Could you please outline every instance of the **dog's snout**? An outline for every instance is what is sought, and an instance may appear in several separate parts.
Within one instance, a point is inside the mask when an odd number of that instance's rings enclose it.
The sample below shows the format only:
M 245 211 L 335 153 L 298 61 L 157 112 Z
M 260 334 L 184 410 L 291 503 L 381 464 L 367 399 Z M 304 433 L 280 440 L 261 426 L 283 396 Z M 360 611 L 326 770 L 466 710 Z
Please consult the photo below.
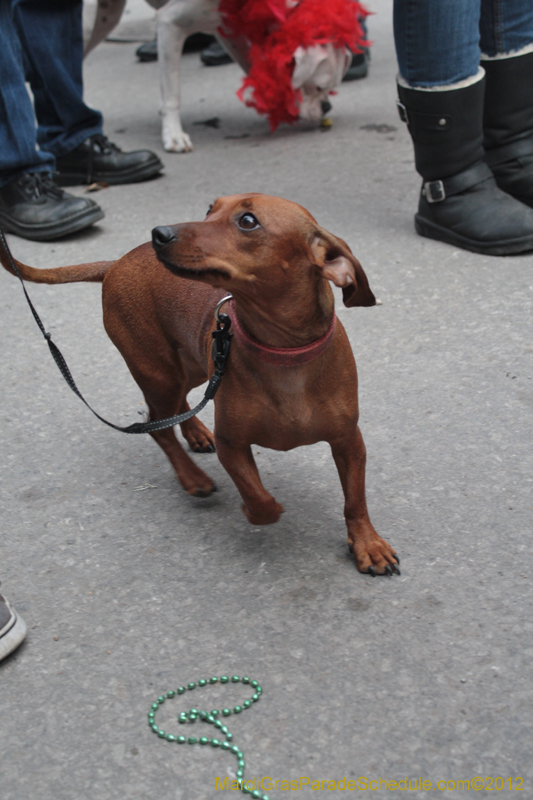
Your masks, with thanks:
M 323 115 L 325 115 L 330 112 L 332 108 L 332 104 L 328 101 L 327 100 L 323 100 L 322 102 L 321 100 L 321 110 Z
M 157 226 L 152 231 L 152 242 L 155 247 L 159 246 L 161 247 L 169 244 L 177 238 L 172 228 L 165 226 Z

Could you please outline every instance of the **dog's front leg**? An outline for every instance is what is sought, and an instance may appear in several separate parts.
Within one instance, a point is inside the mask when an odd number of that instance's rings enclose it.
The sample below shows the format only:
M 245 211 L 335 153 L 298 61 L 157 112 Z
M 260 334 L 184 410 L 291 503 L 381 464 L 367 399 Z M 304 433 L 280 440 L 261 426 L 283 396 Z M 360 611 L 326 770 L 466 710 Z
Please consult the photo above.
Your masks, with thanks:
M 338 470 L 345 497 L 345 517 L 348 533 L 348 544 L 355 557 L 359 572 L 374 574 L 391 574 L 395 571 L 399 572 L 397 565 L 399 561 L 392 547 L 377 534 L 369 518 L 366 504 L 365 486 L 366 449 L 358 425 L 353 436 L 347 436 L 341 441 L 331 442 L 332 453 Z
M 176 14 L 179 9 L 171 2 L 157 12 L 157 35 L 161 99 L 162 135 L 164 150 L 171 152 L 191 152 L 193 148 L 190 138 L 182 129 L 180 115 L 180 74 L 182 51 L 184 43 L 188 33 L 179 23 Z
M 263 486 L 251 450 L 250 446 L 237 446 L 226 439 L 217 435 L 215 430 L 216 451 L 220 461 L 234 482 L 244 502 L 242 509 L 249 522 L 254 525 L 262 525 L 276 523 L 284 509 Z

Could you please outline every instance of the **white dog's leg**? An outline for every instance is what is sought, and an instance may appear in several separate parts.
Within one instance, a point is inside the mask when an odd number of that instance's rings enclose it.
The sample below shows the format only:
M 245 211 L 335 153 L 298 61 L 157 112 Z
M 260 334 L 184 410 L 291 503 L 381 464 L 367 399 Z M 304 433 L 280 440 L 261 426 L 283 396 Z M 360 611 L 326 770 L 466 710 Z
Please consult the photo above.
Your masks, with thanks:
M 182 129 L 180 117 L 180 68 L 183 45 L 187 36 L 195 32 L 215 33 L 220 22 L 218 11 L 218 0 L 169 0 L 156 14 L 161 95 L 161 113 L 163 117 L 163 144 L 166 151 L 173 152 L 187 152 L 193 149 L 190 138 Z M 152 5 L 156 0 L 148 0 Z
M 162 8 L 157 14 L 157 29 L 158 51 L 161 98 L 162 130 L 163 145 L 165 150 L 171 152 L 188 152 L 193 150 L 192 143 L 188 135 L 182 129 L 180 117 L 180 69 L 183 45 L 188 34 L 179 24 L 175 14 L 176 8 L 175 4 L 171 3 L 167 6 Z

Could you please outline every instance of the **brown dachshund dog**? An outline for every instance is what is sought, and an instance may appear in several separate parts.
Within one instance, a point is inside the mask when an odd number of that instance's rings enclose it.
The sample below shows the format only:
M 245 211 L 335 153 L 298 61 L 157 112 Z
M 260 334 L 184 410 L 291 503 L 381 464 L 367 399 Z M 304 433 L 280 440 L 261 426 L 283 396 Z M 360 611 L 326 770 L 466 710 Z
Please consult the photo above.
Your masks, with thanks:
M 330 444 L 344 493 L 348 542 L 360 571 L 373 575 L 399 573 L 395 551 L 376 532 L 369 519 L 365 497 L 365 448 L 358 424 L 357 377 L 355 362 L 345 330 L 334 314 L 334 298 L 328 281 L 342 288 L 346 307 L 375 305 L 365 273 L 345 242 L 325 231 L 302 206 L 258 193 L 216 199 L 204 221 L 154 228 L 152 243 L 143 244 L 116 261 L 40 270 L 16 263 L 23 277 L 33 282 L 64 283 L 79 281 L 103 281 L 104 325 L 109 336 L 122 354 L 147 403 L 152 421 L 188 411 L 187 394 L 214 372 L 211 354 L 215 304 L 230 291 L 234 300 L 222 309 L 229 312 L 234 332 L 226 371 L 215 399 L 215 429 L 214 436 L 196 416 L 180 426 L 184 437 L 195 452 L 215 451 L 241 494 L 244 514 L 253 525 L 276 523 L 284 509 L 263 486 L 251 451 L 251 444 L 283 451 L 324 440 Z M 186 454 L 172 428 L 151 433 L 168 457 L 183 487 L 191 495 L 205 497 L 217 489 L 214 483 Z M 11 272 L 7 256 L 0 250 L 2 264 Z

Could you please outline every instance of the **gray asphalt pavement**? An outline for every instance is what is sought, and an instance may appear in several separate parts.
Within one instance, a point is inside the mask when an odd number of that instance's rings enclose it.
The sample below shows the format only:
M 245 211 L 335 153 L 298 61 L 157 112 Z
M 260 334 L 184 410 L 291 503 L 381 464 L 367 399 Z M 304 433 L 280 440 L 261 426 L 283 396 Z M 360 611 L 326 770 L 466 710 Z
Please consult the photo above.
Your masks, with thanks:
M 92 195 L 107 212 L 101 224 L 74 238 L 46 245 L 8 237 L 16 257 L 39 268 L 116 257 L 148 239 L 152 226 L 202 218 L 214 197 L 248 190 L 280 195 L 305 205 L 323 226 L 350 242 L 382 304 L 370 309 L 337 309 L 351 339 L 360 376 L 361 426 L 368 450 L 367 491 L 372 523 L 401 555 L 402 577 L 374 579 L 358 573 L 346 550 L 341 487 L 327 445 L 317 445 L 283 454 L 257 448 L 257 461 L 265 484 L 286 508 L 280 524 L 257 530 L 241 515 L 239 494 L 214 455 L 193 456 L 221 487 L 209 500 L 189 498 L 180 488 L 162 452 L 149 437 L 129 437 L 102 426 L 63 383 L 27 307 L 18 281 L 1 271 L 1 483 L 0 577 L 2 589 L 29 623 L 27 641 L 0 666 L 0 795 L 3 800 L 201 800 L 223 796 L 214 779 L 233 775 L 235 758 L 219 749 L 178 746 L 155 737 L 146 724 L 150 703 L 165 690 L 211 675 L 249 675 L 263 686 L 262 700 L 228 724 L 247 761 L 247 777 L 342 782 L 267 793 L 271 798 L 533 798 L 532 725 L 532 359 L 533 256 L 485 257 L 417 237 L 412 222 L 419 186 L 407 132 L 396 116 L 390 0 L 371 2 L 372 65 L 367 80 L 343 85 L 335 99 L 331 131 L 302 127 L 269 133 L 267 123 L 234 97 L 241 80 L 237 65 L 208 70 L 195 54 L 184 57 L 183 120 L 196 148 L 192 154 L 166 155 L 160 145 L 157 65 L 136 63 L 133 43 L 104 43 L 86 63 L 86 99 L 105 113 L 106 133 L 124 148 L 150 147 L 165 162 L 165 176 L 144 184 L 111 188 Z M 141 394 L 102 328 L 99 285 L 28 286 L 33 299 L 87 398 L 98 411 L 121 425 L 140 420 L 144 409 Z M 247 696 L 243 686 L 196 691 L 160 711 L 175 732 L 177 711 L 214 702 L 219 708 Z M 411 780 L 409 787 L 343 790 L 342 779 Z M 218 129 L 201 123 L 218 116 Z

